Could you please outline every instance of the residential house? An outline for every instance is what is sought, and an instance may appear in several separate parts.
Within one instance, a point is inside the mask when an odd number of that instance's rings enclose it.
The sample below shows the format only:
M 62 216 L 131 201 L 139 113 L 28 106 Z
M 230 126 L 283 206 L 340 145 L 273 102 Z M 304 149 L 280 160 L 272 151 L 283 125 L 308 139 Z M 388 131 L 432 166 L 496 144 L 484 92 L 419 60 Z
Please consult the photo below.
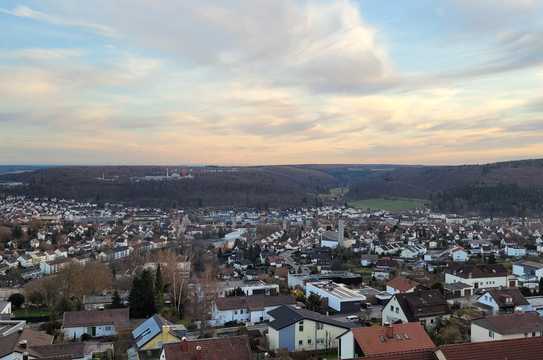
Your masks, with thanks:
M 59 258 L 51 261 L 41 262 L 40 265 L 40 270 L 43 275 L 49 275 L 54 274 L 58 272 L 68 266 L 71 262 L 71 260 L 66 258 Z
M 0 360 L 20 360 L 29 359 L 28 355 L 32 353 L 34 347 L 39 346 L 52 344 L 53 336 L 24 327 L 24 322 L 23 324 L 23 328 L 17 328 L 16 330 L 9 324 L 0 321 L 0 329 L 3 333 L 0 337 Z M 4 326 L 9 327 L 8 332 L 3 329 Z
M 420 284 L 413 280 L 406 278 L 402 276 L 398 276 L 386 283 L 386 290 L 389 294 L 393 295 L 397 293 L 406 293 L 413 292 Z
M 84 310 L 105 310 L 108 306 L 112 304 L 112 295 L 83 295 L 83 306 Z
M 460 247 L 456 247 L 451 250 L 450 254 L 451 254 L 452 261 L 457 262 L 461 262 L 461 263 L 465 262 L 469 260 L 469 254 L 464 248 Z
M 505 255 L 509 257 L 514 257 L 518 258 L 526 256 L 527 252 L 526 248 L 523 247 L 518 245 L 507 245 L 505 248 Z
M 253 356 L 251 351 L 248 336 L 231 336 L 233 337 L 210 338 L 206 339 L 190 340 L 185 339 L 178 343 L 165 344 L 159 360 L 252 360 Z
M 450 310 L 446 300 L 438 290 L 433 289 L 431 290 L 416 291 L 411 293 L 395 294 L 387 303 L 384 307 L 382 313 L 382 324 L 388 324 L 412 322 L 419 322 L 429 329 L 433 328 L 439 324 L 441 320 L 449 318 L 450 314 Z
M 420 323 L 406 323 L 404 324 L 394 324 L 386 326 L 359 327 L 355 328 L 340 336 L 340 344 L 338 354 L 340 359 L 349 359 L 381 354 L 388 354 L 402 352 L 408 352 L 425 349 L 426 350 L 432 350 L 436 347 L 424 328 Z
M 253 295 L 251 296 L 241 296 L 221 297 L 216 299 L 212 309 L 212 323 L 216 326 L 221 326 L 227 323 L 234 322 L 249 324 L 254 324 L 270 320 L 268 312 L 282 305 L 295 305 L 296 299 L 290 295 L 284 296 Z
M 173 324 L 159 315 L 154 315 L 143 322 L 132 331 L 132 335 L 135 345 L 129 352 L 130 358 L 137 358 L 136 353 L 145 352 L 145 357 L 154 354 L 155 359 L 159 357 L 165 344 L 178 343 L 186 334 L 186 328 L 182 325 L 177 325 Z
M 353 323 L 349 322 L 343 322 L 315 312 L 291 306 L 282 306 L 269 312 L 270 317 L 274 320 L 269 323 L 267 336 L 270 350 L 274 350 L 284 349 L 290 352 L 301 351 L 332 350 L 338 347 L 338 337 L 342 335 L 353 327 Z
M 491 289 L 485 290 L 483 294 L 478 297 L 476 305 L 486 311 L 488 311 L 493 314 L 503 313 L 524 312 L 529 312 L 533 310 L 531 305 L 522 294 L 518 288 L 504 288 L 502 289 Z
M 64 312 L 62 329 L 65 339 L 80 339 L 84 333 L 91 337 L 103 337 L 116 336 L 119 331 L 127 327 L 129 318 L 129 309 L 125 308 L 123 309 L 93 310 L 91 311 L 72 311 Z
M 359 311 L 362 303 L 366 300 L 365 296 L 345 286 L 345 285 L 336 283 L 332 281 L 322 281 L 320 282 L 311 282 L 306 284 L 305 290 L 306 298 L 313 294 L 317 295 L 326 301 L 326 303 L 329 309 L 335 312 L 342 313 L 351 313 Z
M 508 271 L 500 264 L 486 264 L 482 265 L 470 264 L 451 264 L 445 271 L 445 284 L 461 283 L 470 285 L 475 292 L 478 289 L 507 287 L 509 285 L 508 280 Z
M 543 319 L 535 312 L 517 313 L 492 316 L 472 321 L 471 326 L 471 342 L 494 341 L 512 339 L 518 339 L 528 337 L 543 336 Z
M 518 261 L 513 264 L 512 272 L 517 278 L 519 286 L 527 287 L 531 289 L 537 288 L 539 284 L 539 280 L 543 277 L 543 264 L 538 262 L 532 261 L 522 260 L 524 261 Z

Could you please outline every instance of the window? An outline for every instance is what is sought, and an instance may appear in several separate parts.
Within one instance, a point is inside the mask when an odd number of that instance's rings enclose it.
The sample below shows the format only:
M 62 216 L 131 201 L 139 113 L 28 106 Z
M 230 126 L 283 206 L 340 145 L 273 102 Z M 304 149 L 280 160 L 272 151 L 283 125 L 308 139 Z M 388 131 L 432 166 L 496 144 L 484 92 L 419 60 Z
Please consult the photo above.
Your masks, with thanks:
M 304 326 L 303 321 L 302 319 L 299 323 L 299 331 L 303 331 L 304 329 L 304 327 L 303 324 Z
M 105 330 L 107 331 L 111 331 L 111 328 L 113 327 L 109 326 L 105 326 Z
M 494 334 L 493 331 L 489 331 L 489 336 L 490 338 L 494 338 Z
M 324 326 L 324 324 L 322 323 L 317 322 L 316 326 L 317 328 L 317 330 L 322 330 Z
M 532 332 L 532 337 L 535 337 L 536 336 L 536 332 Z
M 301 346 L 302 344 L 303 346 L 303 340 L 299 340 L 298 344 Z
M 237 310 L 235 310 L 234 313 L 236 316 L 238 314 Z
M 397 308 L 395 309 L 397 314 L 399 313 L 399 308 Z
M 307 342 L 309 345 L 313 342 L 312 341 L 311 339 L 308 339 Z

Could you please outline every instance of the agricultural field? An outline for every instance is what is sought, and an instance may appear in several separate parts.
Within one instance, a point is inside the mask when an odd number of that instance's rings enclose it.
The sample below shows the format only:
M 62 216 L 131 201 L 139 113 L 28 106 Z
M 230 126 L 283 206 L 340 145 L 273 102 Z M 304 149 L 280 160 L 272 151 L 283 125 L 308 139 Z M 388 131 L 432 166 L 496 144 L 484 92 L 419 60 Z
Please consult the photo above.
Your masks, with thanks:
M 412 210 L 427 207 L 429 201 L 421 199 L 401 198 L 376 198 L 372 199 L 369 199 L 353 201 L 349 203 L 349 206 L 359 209 L 386 210 L 387 211 L 399 211 Z

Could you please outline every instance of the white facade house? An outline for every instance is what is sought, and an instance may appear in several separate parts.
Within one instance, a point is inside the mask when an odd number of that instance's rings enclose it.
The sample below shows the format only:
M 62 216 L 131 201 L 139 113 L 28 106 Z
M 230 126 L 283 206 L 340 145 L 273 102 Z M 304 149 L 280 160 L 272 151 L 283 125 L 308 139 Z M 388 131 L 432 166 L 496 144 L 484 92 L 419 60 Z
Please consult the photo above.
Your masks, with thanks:
M 517 245 L 513 245 L 509 246 L 509 245 L 505 247 L 505 252 L 506 256 L 511 257 L 518 257 L 518 258 L 526 256 L 527 252 L 526 248 Z
M 543 336 L 543 319 L 535 312 L 529 313 L 518 313 L 488 317 L 472 321 L 471 326 L 471 342 L 497 341 L 500 340 L 519 339 L 528 337 Z
M 277 296 L 255 295 L 253 296 L 237 296 L 217 298 L 212 308 L 212 318 L 211 323 L 215 326 L 222 326 L 227 323 L 234 322 L 252 325 L 258 323 L 271 320 L 268 313 L 272 310 L 282 305 L 293 305 L 297 302 L 293 296 Z
M 539 280 L 543 277 L 543 264 L 538 262 L 530 261 L 520 261 L 513 264 L 512 273 L 516 276 L 520 286 L 531 288 L 537 288 L 539 284 Z
M 456 248 L 451 251 L 451 257 L 454 262 L 465 262 L 469 260 L 469 255 L 467 251 L 462 248 Z
M 483 305 L 487 308 L 491 309 L 492 313 L 496 314 L 500 312 L 529 312 L 533 311 L 532 305 L 526 300 L 518 288 L 507 288 L 503 289 L 490 289 L 484 292 L 477 300 L 478 303 Z
M 312 294 L 318 295 L 320 297 L 327 300 L 328 307 L 337 312 L 354 312 L 359 311 L 362 303 L 366 300 L 365 296 L 348 288 L 342 284 L 335 283 L 331 281 L 322 281 L 318 282 L 307 282 L 305 289 L 306 297 L 308 297 Z
M 85 334 L 91 337 L 108 337 L 117 335 L 119 329 L 128 326 L 129 310 L 125 308 L 125 309 L 98 310 L 88 311 L 73 311 L 65 312 L 63 316 L 63 324 L 62 329 L 65 339 L 72 339 L 76 340 L 81 338 Z
M 463 283 L 471 286 L 475 290 L 481 288 L 493 288 L 508 287 L 508 279 L 507 270 L 501 265 L 483 265 L 461 264 L 463 265 L 454 264 L 458 266 L 452 266 L 445 271 L 445 284 Z
M 431 329 L 438 325 L 442 320 L 450 318 L 450 311 L 447 302 L 438 290 L 426 290 L 409 293 L 396 294 L 387 302 L 382 311 L 382 325 L 397 323 L 415 322 L 419 322 L 427 328 Z
M 224 297 L 230 292 L 238 288 L 240 288 L 246 296 L 259 295 L 274 295 L 279 293 L 279 284 L 269 284 L 263 281 L 259 280 L 253 281 L 233 281 L 224 283 L 218 292 L 219 297 Z
M 305 351 L 329 350 L 338 348 L 339 341 L 338 338 L 354 326 L 352 323 L 338 321 L 326 316 L 310 311 L 288 306 L 282 306 L 270 312 L 273 321 L 269 323 L 267 337 L 270 350 L 276 350 L 283 349 L 290 352 Z

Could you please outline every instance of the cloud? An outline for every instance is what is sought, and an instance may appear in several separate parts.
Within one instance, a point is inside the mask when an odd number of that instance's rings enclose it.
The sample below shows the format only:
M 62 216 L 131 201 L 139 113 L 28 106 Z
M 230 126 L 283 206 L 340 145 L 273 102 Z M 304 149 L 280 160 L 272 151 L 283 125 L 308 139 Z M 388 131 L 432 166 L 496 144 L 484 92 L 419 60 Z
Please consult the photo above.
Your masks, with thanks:
M 48 23 L 54 25 L 61 26 L 74 27 L 92 31 L 93 32 L 102 36 L 111 37 L 118 37 L 117 33 L 113 28 L 99 24 L 76 20 L 57 16 L 34 10 L 26 6 L 18 6 L 11 10 L 0 8 L 0 13 L 18 17 L 25 18 Z

